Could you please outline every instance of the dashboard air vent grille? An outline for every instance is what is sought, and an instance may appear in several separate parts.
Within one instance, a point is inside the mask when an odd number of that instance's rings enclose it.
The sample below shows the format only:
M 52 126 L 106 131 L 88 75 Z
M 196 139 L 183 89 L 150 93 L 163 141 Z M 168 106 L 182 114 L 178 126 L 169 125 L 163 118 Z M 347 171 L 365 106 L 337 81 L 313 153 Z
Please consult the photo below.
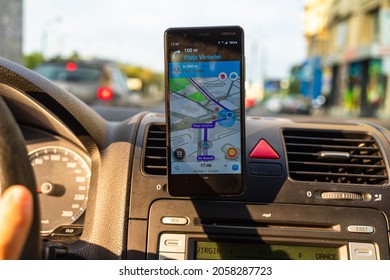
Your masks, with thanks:
M 164 125 L 151 125 L 148 130 L 147 135 L 145 150 L 144 165 L 144 169 L 145 173 L 152 175 L 167 175 L 167 166 L 166 143 L 166 130 Z
M 364 133 L 345 132 L 341 131 L 299 130 L 285 130 L 283 132 L 287 156 L 290 177 L 295 180 L 300 181 L 353 184 L 372 185 L 385 185 L 388 181 L 388 175 L 381 151 L 376 141 L 371 135 Z

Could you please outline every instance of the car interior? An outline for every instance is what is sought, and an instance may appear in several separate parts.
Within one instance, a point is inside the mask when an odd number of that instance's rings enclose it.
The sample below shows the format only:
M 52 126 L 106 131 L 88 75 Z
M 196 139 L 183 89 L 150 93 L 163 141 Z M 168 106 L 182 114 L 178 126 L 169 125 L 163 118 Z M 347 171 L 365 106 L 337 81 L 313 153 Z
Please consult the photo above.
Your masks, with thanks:
M 31 253 L 44 259 L 135 260 L 257 259 L 368 260 L 389 259 L 389 226 L 390 206 L 389 173 L 390 135 L 385 123 L 379 123 L 372 120 L 348 120 L 251 116 L 246 116 L 246 139 L 244 192 L 238 196 L 173 197 L 168 193 L 167 180 L 166 126 L 164 113 L 145 111 L 132 114 L 131 110 L 112 108 L 93 109 L 48 80 L 25 68 L 6 59 L 0 59 L 0 94 L 15 119 L 9 117 L 6 109 L 0 111 L 0 121 L 21 131 L 24 141 L 16 141 L 14 134 L 2 133 L 1 153 L 12 153 L 7 157 L 3 157 L 0 172 L 9 175 L 9 182 L 19 182 L 32 169 L 35 174 L 40 213 L 35 213 L 35 237 L 26 244 Z M 115 121 L 104 119 L 103 115 L 111 115 Z

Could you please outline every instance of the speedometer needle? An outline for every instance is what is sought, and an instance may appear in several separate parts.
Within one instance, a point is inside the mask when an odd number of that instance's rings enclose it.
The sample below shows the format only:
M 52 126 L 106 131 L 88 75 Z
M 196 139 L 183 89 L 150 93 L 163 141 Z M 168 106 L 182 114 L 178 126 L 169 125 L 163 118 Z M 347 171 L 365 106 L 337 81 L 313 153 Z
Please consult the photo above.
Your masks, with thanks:
M 49 182 L 45 182 L 40 186 L 37 187 L 37 192 L 45 195 L 56 196 L 60 196 L 64 195 L 65 191 L 65 187 L 61 185 L 55 184 L 53 184 Z

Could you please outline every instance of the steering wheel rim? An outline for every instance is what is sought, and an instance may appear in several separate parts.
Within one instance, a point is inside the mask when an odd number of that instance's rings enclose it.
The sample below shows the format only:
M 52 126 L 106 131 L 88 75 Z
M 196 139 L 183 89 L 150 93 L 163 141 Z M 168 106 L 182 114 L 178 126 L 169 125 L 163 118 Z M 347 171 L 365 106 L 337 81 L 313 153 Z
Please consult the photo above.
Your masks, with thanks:
M 27 239 L 20 259 L 41 259 L 40 228 L 39 207 L 36 189 L 36 183 L 32 167 L 28 159 L 27 151 L 22 133 L 11 112 L 2 97 L 0 96 L 0 166 L 0 191 L 3 192 L 9 187 L 16 184 L 24 185 L 29 189 L 32 194 L 34 202 L 33 219 L 29 234 Z

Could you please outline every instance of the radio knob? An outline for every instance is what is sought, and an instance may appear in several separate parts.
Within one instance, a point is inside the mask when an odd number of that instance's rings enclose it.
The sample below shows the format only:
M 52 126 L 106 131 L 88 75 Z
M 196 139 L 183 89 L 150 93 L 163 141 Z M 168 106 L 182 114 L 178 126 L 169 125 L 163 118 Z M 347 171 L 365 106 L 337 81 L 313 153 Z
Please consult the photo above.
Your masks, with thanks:
M 321 194 L 321 198 L 325 200 L 363 200 L 363 196 L 361 194 L 348 192 L 322 192 Z

